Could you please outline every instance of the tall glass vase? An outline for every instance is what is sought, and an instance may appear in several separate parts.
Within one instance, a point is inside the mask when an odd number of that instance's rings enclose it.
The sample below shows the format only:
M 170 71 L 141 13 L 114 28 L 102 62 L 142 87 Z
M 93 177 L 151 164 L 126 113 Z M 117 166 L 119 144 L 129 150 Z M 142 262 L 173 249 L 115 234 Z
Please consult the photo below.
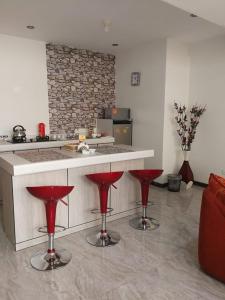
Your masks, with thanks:
M 187 184 L 186 188 L 188 189 L 189 188 L 193 185 L 194 179 L 193 173 L 190 166 L 189 161 L 190 150 L 183 150 L 184 160 L 182 165 L 180 169 L 178 175 L 179 173 L 182 177 L 182 181 L 183 181 Z

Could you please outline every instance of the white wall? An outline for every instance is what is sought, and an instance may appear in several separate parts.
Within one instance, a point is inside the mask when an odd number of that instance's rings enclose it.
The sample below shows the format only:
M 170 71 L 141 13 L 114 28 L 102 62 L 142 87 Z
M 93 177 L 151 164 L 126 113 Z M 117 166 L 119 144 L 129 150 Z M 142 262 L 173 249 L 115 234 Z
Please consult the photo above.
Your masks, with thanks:
M 171 172 L 177 172 L 181 165 L 183 159 L 180 147 L 180 141 L 175 131 L 174 112 L 172 105 L 174 100 L 187 104 L 189 107 L 196 103 L 208 106 L 207 110 L 200 120 L 200 124 L 197 130 L 196 138 L 193 143 L 190 158 L 190 164 L 193 171 L 195 180 L 207 183 L 210 172 L 214 172 L 221 175 L 225 176 L 225 139 L 223 131 L 225 127 L 225 37 L 218 37 L 194 44 L 188 47 L 173 40 L 167 40 L 166 74 L 165 87 L 164 127 L 163 134 L 163 167 L 165 175 Z
M 37 123 L 44 122 L 47 124 L 47 133 L 49 124 L 48 107 L 47 73 L 46 64 L 46 56 L 45 43 L 40 41 L 36 41 L 20 38 L 4 35 L 0 35 L 0 120 L 0 135 L 5 134 L 11 135 L 13 125 L 22 124 L 27 130 L 28 135 L 37 134 Z
M 225 26 L 225 20 L 224 16 L 225 6 L 225 1 L 223 0 L 192 0 L 161 0 L 168 3 L 174 6 L 195 14 L 204 19 L 216 24 L 223 26 Z
M 164 176 L 160 179 L 164 182 L 168 181 L 167 180 L 167 174 L 172 173 L 176 173 L 178 172 L 183 160 L 183 156 L 180 144 L 180 140 L 176 131 L 177 126 L 174 119 L 175 115 L 174 108 L 174 100 L 187 105 L 189 98 L 189 87 L 190 65 L 190 59 L 188 46 L 182 43 L 177 42 L 176 40 L 168 39 L 167 42 L 166 69 L 165 93 L 164 114 L 163 146 L 163 162 Z
M 157 181 L 165 182 L 168 173 L 178 172 L 183 160 L 179 138 L 176 132 L 176 124 L 174 120 L 174 113 L 173 104 L 175 100 L 190 106 L 195 103 L 207 105 L 207 110 L 201 119 L 191 151 L 190 162 L 196 181 L 207 183 L 210 171 L 225 176 L 225 137 L 224 133 L 225 123 L 225 37 L 219 37 L 189 46 L 170 39 L 166 41 L 162 40 L 155 41 L 149 44 L 140 46 L 127 52 L 119 53 L 116 57 L 116 91 L 117 105 L 131 108 L 134 121 L 134 146 L 144 146 L 155 149 L 155 158 L 150 160 L 145 167 L 164 168 L 164 175 Z M 141 71 L 141 84 L 138 88 L 130 86 L 130 76 L 132 71 Z
M 163 128 L 165 80 L 166 54 L 166 40 L 157 40 L 146 45 L 142 45 L 128 51 L 121 52 L 116 55 L 116 96 L 117 106 L 122 107 L 130 107 L 134 123 L 133 132 L 133 146 L 147 147 L 155 150 L 155 157 L 148 160 L 146 167 L 158 168 L 162 167 Z M 141 81 L 140 86 L 136 87 L 130 85 L 131 77 L 131 72 L 136 72 L 134 71 L 141 72 Z
M 207 106 L 207 110 L 200 121 L 200 125 L 197 130 L 196 139 L 193 144 L 191 155 L 191 164 L 195 177 L 195 181 L 207 182 L 210 172 L 225 175 L 225 90 L 225 37 L 218 37 L 192 46 L 190 50 L 191 58 L 190 92 L 190 103 L 199 103 Z
M 197 181 L 207 182 L 210 172 L 225 175 L 225 139 L 224 135 L 225 121 L 225 37 L 219 37 L 190 46 L 190 57 L 186 46 L 171 40 L 156 40 L 148 44 L 139 46 L 128 51 L 121 52 L 116 55 L 116 91 L 117 105 L 123 107 L 130 107 L 134 121 L 133 143 L 137 146 L 141 146 L 155 149 L 155 157 L 149 160 L 146 167 L 159 168 L 163 167 L 166 173 L 176 172 L 180 166 L 182 159 L 180 155 L 180 146 L 174 127 L 172 106 L 173 100 L 179 100 L 184 103 L 189 99 L 190 104 L 194 103 L 207 104 L 207 111 L 200 121 L 200 125 L 197 131 L 196 139 L 192 146 L 191 159 L 190 163 Z M 37 134 L 37 123 L 42 121 L 49 125 L 48 112 L 48 102 L 46 56 L 45 43 L 0 34 L 0 134 L 10 134 L 13 126 L 20 123 L 27 129 L 27 134 Z M 141 85 L 137 87 L 130 86 L 130 76 L 133 71 L 141 71 Z
M 189 90 L 190 62 L 188 46 L 171 39 L 167 40 L 158 40 L 146 45 L 143 45 L 127 52 L 123 52 L 116 56 L 116 91 L 117 105 L 131 108 L 133 119 L 134 119 L 133 140 L 135 146 L 145 146 L 155 149 L 155 158 L 149 160 L 145 167 L 160 168 L 164 168 L 164 175 L 156 181 L 163 183 L 166 182 L 168 173 L 178 172 L 183 160 L 180 142 L 176 133 L 176 124 L 174 120 L 174 112 L 173 105 L 175 100 L 186 104 L 188 102 Z M 130 75 L 132 71 L 141 71 L 141 85 L 133 88 L 130 84 Z

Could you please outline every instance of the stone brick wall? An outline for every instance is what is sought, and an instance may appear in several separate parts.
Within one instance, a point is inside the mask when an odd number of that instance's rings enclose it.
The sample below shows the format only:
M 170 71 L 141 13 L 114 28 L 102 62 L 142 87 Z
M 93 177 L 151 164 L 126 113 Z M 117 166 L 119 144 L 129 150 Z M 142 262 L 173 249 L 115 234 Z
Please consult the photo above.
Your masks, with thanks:
M 47 56 L 48 88 L 49 102 L 50 133 L 59 133 L 61 129 L 68 133 L 74 133 L 74 129 L 82 127 L 91 128 L 95 126 L 95 119 L 103 117 L 103 108 L 115 106 L 115 56 L 108 54 L 99 53 L 88 50 L 75 49 L 65 46 L 49 44 L 46 46 Z

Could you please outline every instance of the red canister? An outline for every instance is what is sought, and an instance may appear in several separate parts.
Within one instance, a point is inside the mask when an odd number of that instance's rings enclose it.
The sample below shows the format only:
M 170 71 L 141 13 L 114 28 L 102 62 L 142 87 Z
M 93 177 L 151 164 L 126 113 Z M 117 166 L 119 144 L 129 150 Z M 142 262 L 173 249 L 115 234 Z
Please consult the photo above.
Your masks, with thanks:
M 39 137 L 45 137 L 45 124 L 43 123 L 39 123 L 38 125 Z

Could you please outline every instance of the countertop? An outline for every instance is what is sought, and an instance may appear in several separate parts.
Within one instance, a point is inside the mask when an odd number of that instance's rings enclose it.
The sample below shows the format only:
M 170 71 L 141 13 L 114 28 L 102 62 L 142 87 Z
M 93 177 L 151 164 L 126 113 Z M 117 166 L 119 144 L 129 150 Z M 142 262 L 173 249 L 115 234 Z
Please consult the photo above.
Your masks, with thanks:
M 28 151 L 21 156 L 20 154 L 6 153 L 2 153 L 0 156 L 0 167 L 13 176 L 29 174 L 59 170 L 92 165 L 122 161 L 148 158 L 154 156 L 154 150 L 142 149 L 125 145 L 109 146 L 101 147 L 97 148 L 95 153 L 87 155 L 75 152 L 64 150 L 51 150 L 51 149 L 43 151 L 43 153 Z M 35 160 L 33 160 L 32 155 L 35 156 Z
M 78 143 L 80 141 L 76 140 L 68 140 L 52 141 L 40 142 L 36 142 L 30 143 L 32 142 L 24 143 L 16 143 L 14 144 L 3 140 L 1 141 L 0 142 L 0 152 L 8 152 L 13 151 L 26 150 L 31 149 L 29 150 L 35 149 L 46 148 L 61 147 L 65 145 L 66 144 L 74 143 Z M 107 136 L 105 137 L 88 139 L 85 141 L 89 144 L 99 144 L 110 143 L 114 143 L 115 139 L 111 136 Z

